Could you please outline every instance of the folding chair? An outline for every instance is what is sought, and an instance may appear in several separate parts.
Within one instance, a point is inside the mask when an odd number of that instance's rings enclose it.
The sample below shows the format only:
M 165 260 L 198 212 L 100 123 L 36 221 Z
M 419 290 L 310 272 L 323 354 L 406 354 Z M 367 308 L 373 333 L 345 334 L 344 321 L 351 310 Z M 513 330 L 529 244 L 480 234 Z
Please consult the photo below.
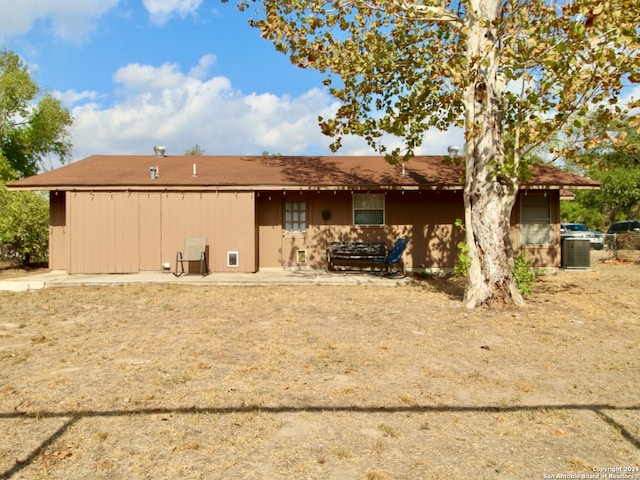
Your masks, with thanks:
M 406 238 L 400 238 L 395 241 L 393 247 L 389 251 L 386 257 L 385 262 L 385 270 L 387 273 L 391 273 L 391 265 L 397 264 L 400 266 L 400 270 L 403 275 L 405 275 L 404 263 L 402 260 L 402 256 L 405 249 L 407 245 L 409 240 Z
M 184 262 L 200 261 L 200 274 L 204 276 L 208 273 L 208 269 L 206 257 L 206 253 L 207 237 L 187 237 L 185 241 L 184 251 L 178 251 L 176 255 L 176 262 L 174 275 L 179 277 L 185 273 L 184 266 Z M 180 265 L 181 271 L 178 273 L 178 265 Z

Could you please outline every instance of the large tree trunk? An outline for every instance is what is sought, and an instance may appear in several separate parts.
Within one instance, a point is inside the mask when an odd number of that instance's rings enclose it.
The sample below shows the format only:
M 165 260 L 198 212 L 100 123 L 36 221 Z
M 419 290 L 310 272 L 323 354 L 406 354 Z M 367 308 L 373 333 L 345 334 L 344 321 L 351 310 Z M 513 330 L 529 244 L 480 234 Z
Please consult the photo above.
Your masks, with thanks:
M 469 84 L 465 90 L 466 132 L 465 156 L 466 160 L 466 172 L 464 196 L 466 239 L 471 260 L 464 300 L 466 308 L 473 308 L 486 303 L 503 302 L 521 304 L 523 301 L 513 277 L 513 252 L 510 237 L 510 217 L 518 189 L 517 179 L 501 168 L 505 163 L 503 131 L 503 86 L 498 77 L 498 64 L 496 57 L 495 33 L 490 26 L 496 17 L 500 2 L 496 0 L 473 0 L 467 15 L 469 34 L 467 45 L 468 64 L 470 69 Z

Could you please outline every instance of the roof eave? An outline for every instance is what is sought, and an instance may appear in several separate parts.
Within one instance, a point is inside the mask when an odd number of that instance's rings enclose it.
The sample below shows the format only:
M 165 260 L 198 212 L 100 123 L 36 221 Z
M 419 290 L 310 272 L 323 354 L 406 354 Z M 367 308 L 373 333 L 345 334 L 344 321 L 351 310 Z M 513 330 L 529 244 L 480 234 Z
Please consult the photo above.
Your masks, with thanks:
M 149 185 L 15 185 L 9 184 L 6 188 L 10 191 L 337 191 L 360 190 L 408 190 L 431 191 L 439 190 L 452 191 L 463 190 L 464 186 L 459 184 L 386 185 L 366 184 L 342 185 L 203 185 L 171 185 L 167 184 Z M 521 185 L 521 189 L 544 190 L 599 190 L 601 185 L 536 184 Z
M 463 190 L 463 185 L 387 185 L 365 184 L 343 185 L 179 185 L 159 184 L 157 185 L 36 185 L 7 185 L 8 190 L 15 191 L 340 191 L 363 190 Z

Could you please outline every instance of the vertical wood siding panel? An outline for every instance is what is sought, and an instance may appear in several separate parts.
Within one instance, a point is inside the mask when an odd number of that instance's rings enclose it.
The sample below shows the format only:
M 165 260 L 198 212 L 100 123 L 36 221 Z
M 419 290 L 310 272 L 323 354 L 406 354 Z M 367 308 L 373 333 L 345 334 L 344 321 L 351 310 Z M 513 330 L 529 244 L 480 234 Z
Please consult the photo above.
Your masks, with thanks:
M 133 194 L 122 192 L 82 192 L 70 194 L 70 226 L 69 230 L 72 261 L 70 262 L 72 273 L 124 273 L 137 272 L 139 267 L 137 207 L 132 202 L 137 203 L 137 198 Z
M 70 206 L 71 210 L 70 228 L 71 244 L 71 252 L 73 257 L 72 268 L 72 273 L 106 273 L 106 253 L 106 221 L 101 205 L 103 201 L 103 195 L 87 192 L 73 192 L 71 196 Z
M 116 230 L 115 228 L 116 238 L 114 246 L 115 262 L 115 271 L 118 273 L 130 273 L 139 271 L 140 258 L 139 251 L 140 242 L 139 238 L 138 199 L 140 194 L 133 192 L 119 192 L 113 194 L 112 200 L 113 204 L 112 210 L 115 214 Z
M 161 224 L 162 236 L 162 252 L 163 262 L 169 261 L 174 269 L 175 267 L 175 258 L 176 252 L 183 249 L 184 243 L 184 228 L 182 224 L 183 221 L 182 216 L 177 214 L 181 194 L 167 192 L 162 194 L 161 208 L 162 214 Z
M 216 201 L 213 215 L 215 244 L 212 251 L 212 261 L 217 271 L 253 272 L 257 270 L 256 263 L 256 252 L 255 245 L 256 235 L 254 194 L 250 192 L 221 192 L 215 194 Z M 239 268 L 227 267 L 227 255 L 228 251 L 239 251 Z
M 53 270 L 65 270 L 69 271 L 70 267 L 68 263 L 69 257 L 69 249 L 67 231 L 67 212 L 66 203 L 67 192 L 62 192 L 52 191 L 50 194 L 50 220 L 49 243 L 49 268 Z
M 257 269 L 264 268 L 273 268 L 281 266 L 282 230 L 282 206 L 280 198 L 271 193 L 264 193 L 256 200 L 257 210 L 258 248 L 258 262 Z
M 163 260 L 161 246 L 162 233 L 161 228 L 161 193 L 142 192 L 138 196 L 139 239 L 140 271 L 154 271 L 162 269 Z

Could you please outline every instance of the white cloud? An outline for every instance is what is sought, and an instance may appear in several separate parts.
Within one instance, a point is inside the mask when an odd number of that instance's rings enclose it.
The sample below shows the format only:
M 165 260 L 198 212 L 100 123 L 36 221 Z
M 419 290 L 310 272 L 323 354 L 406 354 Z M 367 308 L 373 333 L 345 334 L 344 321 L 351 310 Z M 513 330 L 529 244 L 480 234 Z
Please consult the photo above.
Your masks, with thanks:
M 62 101 L 64 105 L 70 105 L 82 102 L 86 100 L 94 101 L 100 97 L 99 92 L 91 91 L 84 91 L 80 92 L 69 90 L 70 91 L 54 93 L 54 95 Z
M 7 36 L 24 34 L 30 31 L 38 21 L 43 21 L 52 34 L 63 39 L 74 42 L 79 42 L 93 30 L 99 18 L 121 1 L 119 0 L 0 0 L 0 32 Z
M 115 82 L 122 84 L 125 89 L 152 92 L 162 91 L 175 89 L 180 87 L 185 79 L 185 75 L 180 72 L 178 64 L 172 63 L 166 63 L 158 68 L 148 65 L 143 65 L 136 63 L 118 69 L 113 78 Z
M 245 94 L 234 88 L 228 78 L 220 76 L 203 79 L 199 78 L 203 68 L 213 61 L 212 56 L 204 56 L 189 74 L 182 73 L 178 65 L 166 63 L 160 66 L 133 64 L 120 68 L 113 77 L 120 86 L 123 96 L 112 107 L 99 104 L 100 96 L 94 92 L 65 92 L 62 96 L 70 107 L 75 120 L 72 136 L 75 160 L 94 154 L 152 154 L 153 145 L 160 144 L 166 145 L 168 154 L 178 155 L 198 144 L 209 154 L 260 154 L 264 151 L 293 155 L 316 154 L 331 154 L 328 147 L 332 140 L 322 134 L 317 123 L 318 116 L 330 117 L 339 106 L 325 91 L 314 88 L 299 96 L 280 96 L 268 93 L 255 93 Z M 421 154 L 446 154 L 446 147 L 453 142 L 460 145 L 461 131 L 446 132 L 428 132 Z M 348 137 L 343 140 L 344 147 L 338 152 L 345 155 L 374 153 L 361 138 Z
M 123 0 L 0 0 L 0 32 L 3 36 L 10 37 L 28 33 L 38 22 L 42 22 L 52 35 L 74 43 L 79 43 L 87 37 L 94 29 L 100 18 L 110 10 L 119 4 Z M 186 16 L 196 14 L 203 0 L 142 0 L 142 4 L 147 11 L 151 22 L 156 25 L 163 25 L 173 17 L 185 18 Z
M 216 56 L 212 54 L 208 54 L 201 58 L 198 65 L 190 70 L 189 76 L 194 78 L 201 79 L 205 78 L 208 72 L 209 68 L 216 64 L 217 59 Z
M 142 3 L 149 13 L 152 23 L 159 25 L 163 25 L 175 15 L 184 18 L 188 15 L 193 14 L 197 11 L 203 0 L 143 0 Z

